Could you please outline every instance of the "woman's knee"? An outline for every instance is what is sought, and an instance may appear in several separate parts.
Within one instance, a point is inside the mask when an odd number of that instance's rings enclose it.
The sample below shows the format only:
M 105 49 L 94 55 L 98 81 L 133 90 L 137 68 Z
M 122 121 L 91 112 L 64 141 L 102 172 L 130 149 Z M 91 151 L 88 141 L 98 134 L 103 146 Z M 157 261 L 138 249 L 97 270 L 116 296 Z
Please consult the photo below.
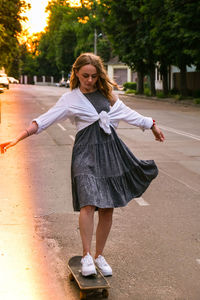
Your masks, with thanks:
M 99 217 L 102 218 L 110 220 L 112 220 L 113 213 L 114 209 L 112 208 L 101 208 L 97 211 L 99 211 Z
M 95 206 L 93 206 L 87 205 L 89 206 L 85 206 L 80 209 L 80 213 L 83 214 L 81 213 L 89 215 L 93 215 L 95 210 Z

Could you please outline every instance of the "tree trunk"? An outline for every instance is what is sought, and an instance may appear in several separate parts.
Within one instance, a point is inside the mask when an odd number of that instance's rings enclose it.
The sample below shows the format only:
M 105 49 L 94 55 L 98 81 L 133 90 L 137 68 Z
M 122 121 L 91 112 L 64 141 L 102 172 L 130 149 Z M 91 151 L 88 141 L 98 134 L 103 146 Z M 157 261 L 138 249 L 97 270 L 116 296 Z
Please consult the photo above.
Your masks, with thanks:
M 150 74 L 149 72 L 150 78 L 150 84 L 151 92 L 151 96 L 155 96 L 156 95 L 155 82 L 155 66 L 153 65 L 150 70 Z
M 181 96 L 185 97 L 186 96 L 188 95 L 187 84 L 187 80 L 186 73 L 187 75 L 186 66 L 185 64 L 183 65 L 181 65 L 180 68 L 180 92 Z
M 168 78 L 168 70 L 167 65 L 163 64 L 162 64 L 160 68 L 161 75 L 162 75 L 163 91 L 164 95 L 168 95 L 169 91 Z
M 137 78 L 138 76 L 137 85 L 137 90 L 138 94 L 143 94 L 144 92 L 144 73 L 141 71 L 137 71 Z

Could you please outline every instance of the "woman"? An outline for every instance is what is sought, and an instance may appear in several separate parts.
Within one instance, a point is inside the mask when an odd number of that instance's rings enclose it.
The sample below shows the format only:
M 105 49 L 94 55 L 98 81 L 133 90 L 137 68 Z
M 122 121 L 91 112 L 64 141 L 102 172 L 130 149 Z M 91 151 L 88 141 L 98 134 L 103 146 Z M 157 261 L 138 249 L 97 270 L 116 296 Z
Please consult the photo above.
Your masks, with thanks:
M 32 121 L 31 125 L 26 129 L 16 138 L 0 145 L 2 153 L 22 140 L 35 133 L 37 134 L 55 122 L 59 120 L 68 118 L 75 123 L 78 131 L 73 148 L 71 173 L 73 201 L 74 211 L 80 211 L 79 220 L 80 232 L 83 248 L 83 256 L 81 260 L 83 276 L 88 276 L 96 273 L 95 263 L 101 270 L 104 275 L 108 276 L 112 275 L 112 270 L 102 255 L 112 224 L 112 217 L 114 208 L 125 206 L 132 199 L 136 197 L 140 197 L 147 188 L 152 180 L 157 176 L 158 170 L 153 160 L 145 161 L 138 160 L 116 134 L 115 129 L 121 119 L 131 124 L 137 126 L 143 129 L 151 129 L 156 139 L 162 143 L 164 140 L 164 135 L 152 119 L 141 115 L 127 107 L 124 103 L 117 98 L 112 91 L 116 84 L 110 81 L 103 66 L 101 59 L 97 56 L 91 53 L 84 53 L 78 57 L 73 66 L 70 82 L 71 92 L 64 94 L 55 105 L 47 112 Z M 94 211 L 98 209 L 99 220 L 96 232 L 96 248 L 95 261 L 91 255 L 91 246 L 94 223 Z

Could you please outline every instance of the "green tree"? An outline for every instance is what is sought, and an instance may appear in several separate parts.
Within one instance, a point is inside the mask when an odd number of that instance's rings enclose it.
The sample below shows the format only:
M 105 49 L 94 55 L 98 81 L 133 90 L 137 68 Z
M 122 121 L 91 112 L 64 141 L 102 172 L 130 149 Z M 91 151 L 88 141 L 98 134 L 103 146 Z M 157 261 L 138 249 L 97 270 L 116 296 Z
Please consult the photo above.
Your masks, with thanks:
M 97 54 L 102 58 L 104 62 L 108 62 L 110 59 L 112 55 L 112 47 L 106 35 L 103 35 L 102 33 L 98 34 L 103 36 L 99 36 L 97 44 Z
M 144 76 L 147 71 L 147 66 L 143 56 L 144 50 L 144 39 L 141 44 L 139 41 L 142 37 L 139 37 L 138 28 L 138 24 L 140 21 L 140 10 L 139 1 L 133 1 L 135 5 L 130 8 L 130 3 L 126 0 L 117 1 L 105 0 L 101 0 L 100 2 L 102 16 L 104 20 L 103 27 L 112 45 L 113 51 L 115 55 L 118 55 L 120 60 L 128 65 L 132 70 L 137 71 L 138 75 L 138 82 L 137 86 L 138 90 L 138 93 L 143 93 L 144 87 Z
M 73 14 L 73 10 L 69 6 L 63 5 L 63 3 L 59 1 L 51 3 L 48 7 L 50 13 L 49 22 L 46 31 L 42 36 L 38 48 L 38 55 L 37 59 L 40 65 L 41 69 L 40 69 L 43 75 L 52 75 L 58 78 L 61 77 L 61 72 L 63 69 L 67 75 L 70 72 L 74 58 L 74 51 L 76 44 L 76 35 L 74 30 L 74 26 L 75 18 Z
M 200 67 L 200 50 L 199 46 L 200 34 L 200 0 L 195 1 L 191 0 L 126 0 L 114 1 L 108 0 L 101 0 L 101 7 L 104 17 L 104 27 L 112 44 L 116 54 L 118 54 L 121 60 L 138 72 L 138 86 L 140 94 L 143 90 L 143 77 L 145 73 L 149 73 L 151 80 L 151 93 L 155 94 L 154 78 L 155 76 L 155 66 L 156 62 L 160 62 L 160 71 L 163 76 L 163 87 L 166 94 L 168 93 L 168 67 L 173 64 L 179 67 L 181 72 L 181 95 L 187 95 L 186 68 L 187 65 L 195 64 Z
M 161 65 L 160 70 L 163 76 L 163 88 L 165 93 L 167 94 L 167 89 L 169 85 L 167 85 L 167 67 L 172 64 L 177 66 L 180 68 L 181 76 L 181 94 L 186 97 L 187 93 L 186 68 L 187 65 L 195 64 L 198 65 L 199 61 L 200 53 L 198 42 L 200 39 L 200 1 L 186 0 L 161 0 L 155 9 L 155 16 L 152 20 L 153 29 L 151 33 L 154 37 L 155 43 L 155 51 L 159 57 L 159 61 Z
M 47 9 L 49 12 L 49 19 L 46 31 L 41 34 L 29 38 L 27 42 L 28 46 L 21 57 L 21 68 L 23 75 L 26 70 L 28 76 L 35 72 L 35 75 L 51 75 L 59 79 L 63 70 L 66 76 L 70 71 L 75 58 L 83 52 L 94 52 L 94 33 L 96 28 L 98 37 L 97 42 L 97 54 L 101 56 L 104 61 L 109 61 L 111 50 L 111 46 L 105 34 L 103 33 L 101 24 L 102 20 L 99 19 L 97 1 L 82 1 L 82 6 L 78 7 L 71 7 L 69 1 L 59 0 L 50 1 Z
M 200 50 L 199 46 L 200 34 L 200 1 L 186 0 L 180 0 L 182 1 L 174 0 L 168 0 L 169 6 L 172 10 L 171 12 L 173 20 L 172 25 L 172 29 L 171 36 L 174 41 L 176 46 L 173 50 L 174 58 L 174 64 L 180 68 L 181 74 L 181 94 L 186 97 L 188 92 L 187 89 L 186 70 L 186 66 L 194 63 L 198 65 L 200 61 Z
M 35 75 L 39 75 L 38 72 L 39 66 L 35 56 L 34 53 L 31 52 L 30 49 L 28 51 L 26 43 L 19 45 L 20 53 L 20 57 L 19 55 L 20 63 L 20 74 L 23 75 L 27 75 L 31 76 Z
M 23 11 L 30 7 L 25 1 L 21 0 L 0 0 L 0 66 L 5 68 L 9 75 L 19 76 L 19 72 L 17 68 L 19 66 L 19 62 L 18 58 L 19 56 L 19 50 L 18 35 L 22 29 L 20 21 L 25 19 L 25 17 L 22 17 L 21 14 Z
M 111 50 L 110 44 L 103 33 L 100 26 L 101 22 L 98 18 L 96 1 L 82 1 L 82 7 L 72 7 L 64 1 L 52 1 L 47 8 L 50 13 L 49 21 L 46 32 L 43 35 L 39 44 L 38 50 L 38 58 L 40 65 L 45 67 L 47 61 L 49 61 L 50 65 L 55 64 L 56 68 L 59 73 L 63 70 L 67 73 L 69 73 L 75 58 L 83 52 L 94 52 L 94 29 L 96 28 L 98 36 L 100 33 L 102 37 L 97 39 L 97 45 L 98 53 L 105 61 L 110 59 L 109 54 Z M 48 68 L 48 72 L 51 69 L 51 68 Z
M 162 76 L 163 82 L 163 90 L 166 95 L 168 94 L 168 85 L 169 87 L 168 78 L 168 67 L 172 61 L 171 56 L 172 58 L 172 50 L 171 52 L 172 44 L 172 40 L 169 31 L 170 24 L 168 14 L 166 14 L 166 0 L 156 0 L 152 1 L 144 0 L 141 8 L 144 18 L 146 22 L 145 29 L 147 31 L 148 39 L 150 43 L 150 47 L 146 43 L 146 48 L 149 53 L 150 61 L 147 54 L 147 64 L 150 64 L 149 69 L 149 73 L 153 75 L 151 75 L 151 85 L 153 85 L 153 80 L 155 83 L 155 68 L 157 68 L 160 72 Z M 154 90 L 152 94 L 155 94 L 155 90 Z M 153 64 L 152 61 L 152 56 L 153 58 Z M 159 62 L 159 64 L 156 63 Z

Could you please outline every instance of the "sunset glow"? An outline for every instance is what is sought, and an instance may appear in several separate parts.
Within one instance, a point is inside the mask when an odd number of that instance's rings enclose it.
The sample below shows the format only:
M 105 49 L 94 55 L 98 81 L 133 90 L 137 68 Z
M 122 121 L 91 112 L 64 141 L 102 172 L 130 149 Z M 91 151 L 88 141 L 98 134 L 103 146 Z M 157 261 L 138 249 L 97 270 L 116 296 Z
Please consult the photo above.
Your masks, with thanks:
M 31 4 L 31 9 L 26 11 L 27 12 L 22 15 L 25 16 L 29 19 L 27 21 L 22 23 L 23 29 L 23 30 L 27 30 L 30 35 L 31 35 L 38 32 L 44 31 L 44 30 L 47 25 L 48 13 L 45 12 L 45 9 L 48 4 L 49 0 L 26 0 L 26 2 Z
M 25 31 L 27 31 L 29 35 L 43 31 L 44 31 L 48 21 L 48 15 L 49 15 L 45 10 L 49 2 L 52 2 L 49 0 L 26 0 L 26 2 L 31 4 L 31 9 L 22 14 L 22 15 L 27 17 L 29 19 L 25 22 L 22 22 L 23 31 L 22 36 Z M 82 5 L 80 0 L 66 0 L 66 4 L 69 4 L 69 6 L 74 7 L 81 7 L 81 5 Z M 84 2 L 86 5 L 90 2 L 86 0 Z
M 79 0 L 69 0 L 65 2 L 68 3 L 69 3 L 70 6 L 73 7 L 81 7 L 81 1 Z

